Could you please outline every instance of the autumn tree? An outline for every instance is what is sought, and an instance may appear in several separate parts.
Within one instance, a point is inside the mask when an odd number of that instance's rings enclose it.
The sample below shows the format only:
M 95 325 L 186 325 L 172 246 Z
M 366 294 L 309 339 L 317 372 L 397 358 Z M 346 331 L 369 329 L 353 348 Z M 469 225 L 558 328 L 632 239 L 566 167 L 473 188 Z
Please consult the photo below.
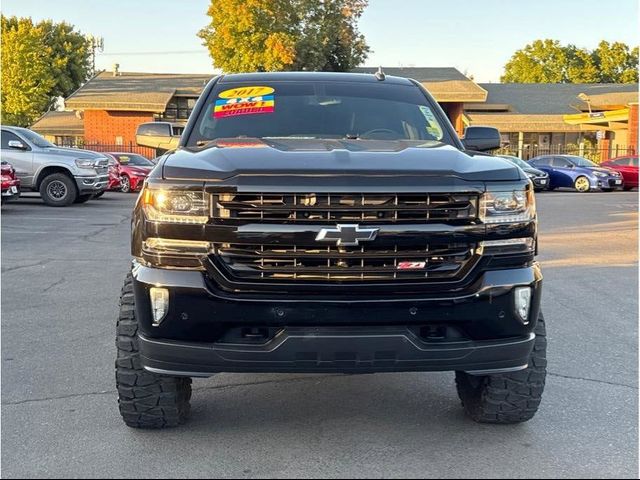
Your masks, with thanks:
M 210 24 L 200 31 L 199 35 L 209 50 L 214 66 L 226 72 L 299 70 L 348 71 L 365 61 L 369 49 L 363 37 L 358 30 L 357 23 L 367 4 L 367 0 L 212 0 L 208 13 L 211 18 Z
M 545 39 L 536 41 L 515 52 L 505 67 L 504 74 L 501 78 L 501 82 L 512 83 L 630 83 L 638 81 L 638 47 L 631 50 L 625 43 L 615 42 L 611 44 L 603 40 L 593 52 L 570 44 L 565 46 L 556 40 Z
M 0 113 L 3 123 L 24 126 L 28 126 L 51 107 L 58 96 L 67 96 L 81 85 L 88 77 L 90 70 L 90 48 L 85 37 L 65 22 L 57 23 L 47 20 L 34 24 L 30 18 L 7 17 L 1 15 L 1 40 L 2 44 L 1 61 L 1 94 Z
M 50 93 L 56 83 L 50 71 L 46 49 L 43 39 L 42 31 L 34 26 L 29 19 L 7 19 L 2 15 L 1 22 L 2 35 L 1 66 L 1 86 L 0 115 L 3 124 L 9 124 L 21 126 L 27 126 L 41 114 L 48 109 L 51 99 Z

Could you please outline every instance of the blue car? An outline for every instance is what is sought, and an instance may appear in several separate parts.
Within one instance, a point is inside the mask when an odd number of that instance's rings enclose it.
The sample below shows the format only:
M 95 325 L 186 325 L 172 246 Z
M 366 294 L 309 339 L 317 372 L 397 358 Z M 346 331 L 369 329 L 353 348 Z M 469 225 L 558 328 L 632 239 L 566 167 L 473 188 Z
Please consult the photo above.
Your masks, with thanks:
M 529 160 L 530 165 L 549 174 L 549 190 L 566 187 L 573 188 L 579 192 L 587 192 L 593 189 L 599 189 L 603 191 L 610 191 L 623 188 L 623 179 L 620 173 L 609 168 L 599 166 L 590 160 L 578 156 L 566 155 L 542 155 Z

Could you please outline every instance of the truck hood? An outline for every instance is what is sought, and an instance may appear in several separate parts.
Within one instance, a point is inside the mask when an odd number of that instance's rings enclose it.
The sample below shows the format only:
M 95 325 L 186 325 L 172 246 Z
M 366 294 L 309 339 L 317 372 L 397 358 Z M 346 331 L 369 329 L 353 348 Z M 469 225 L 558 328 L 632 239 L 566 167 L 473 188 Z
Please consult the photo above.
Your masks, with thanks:
M 83 159 L 92 158 L 90 159 L 107 158 L 103 154 L 96 152 L 85 150 L 73 148 L 54 147 L 50 147 L 43 150 L 50 155 L 54 155 L 69 158 L 79 159 Z
M 451 146 L 432 141 L 344 140 L 310 139 L 266 139 L 242 138 L 238 139 L 220 139 L 198 148 L 181 148 L 169 154 L 162 165 L 162 174 L 165 179 L 214 181 L 224 180 L 243 175 L 291 175 L 314 176 L 320 175 L 401 176 L 455 177 L 468 181 L 517 181 L 522 179 L 519 168 L 499 158 L 472 152 L 463 152 Z

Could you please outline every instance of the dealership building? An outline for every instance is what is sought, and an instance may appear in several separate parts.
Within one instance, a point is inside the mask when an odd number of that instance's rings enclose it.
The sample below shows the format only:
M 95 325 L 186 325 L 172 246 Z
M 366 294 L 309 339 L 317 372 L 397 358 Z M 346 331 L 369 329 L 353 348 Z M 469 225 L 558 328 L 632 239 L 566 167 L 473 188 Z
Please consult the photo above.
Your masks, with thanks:
M 498 128 L 502 136 L 504 150 L 526 158 L 542 153 L 571 153 L 582 154 L 597 152 L 596 159 L 603 160 L 618 155 L 638 152 L 638 84 L 522 84 L 476 83 L 455 68 L 383 68 L 386 74 L 416 79 L 427 88 L 446 113 L 460 135 L 468 125 L 484 125 Z M 186 121 L 198 97 L 212 75 L 169 74 L 114 72 L 102 71 L 65 99 L 65 112 L 48 112 L 31 127 L 57 144 L 127 150 L 135 148 L 135 131 L 140 122 L 167 121 L 173 123 L 179 132 Z M 354 70 L 360 73 L 375 73 L 378 69 L 362 67 Z

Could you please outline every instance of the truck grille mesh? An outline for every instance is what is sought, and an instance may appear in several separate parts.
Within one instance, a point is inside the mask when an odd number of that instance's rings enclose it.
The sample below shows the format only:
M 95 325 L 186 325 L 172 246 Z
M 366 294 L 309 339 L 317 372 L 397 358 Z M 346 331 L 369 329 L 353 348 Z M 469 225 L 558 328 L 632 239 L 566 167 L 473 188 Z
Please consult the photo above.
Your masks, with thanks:
M 318 282 L 357 282 L 396 281 L 455 280 L 463 275 L 475 253 L 475 245 L 463 243 L 402 247 L 396 244 L 379 246 L 374 243 L 356 247 L 275 245 L 218 243 L 214 244 L 216 257 L 223 268 L 232 279 L 245 282 L 255 280 Z
M 215 195 L 213 218 L 219 223 L 231 225 L 239 225 L 252 222 L 289 224 L 296 223 L 321 224 L 343 222 L 356 222 L 360 224 L 387 224 L 402 223 L 407 224 L 461 221 L 468 221 L 477 217 L 478 209 L 478 196 L 474 194 L 422 193 L 377 194 L 336 194 L 332 193 L 310 194 L 234 193 Z

